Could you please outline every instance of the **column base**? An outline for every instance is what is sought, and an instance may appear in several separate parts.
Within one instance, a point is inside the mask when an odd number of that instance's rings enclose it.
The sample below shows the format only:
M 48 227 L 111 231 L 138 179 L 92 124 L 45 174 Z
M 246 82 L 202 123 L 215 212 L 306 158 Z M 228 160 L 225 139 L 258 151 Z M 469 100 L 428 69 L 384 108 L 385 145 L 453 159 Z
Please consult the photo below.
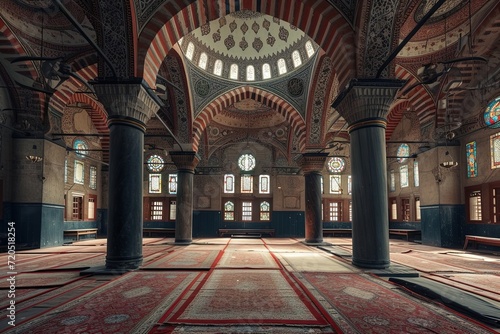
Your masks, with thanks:
M 175 239 L 175 242 L 173 242 L 177 245 L 188 245 L 192 243 L 192 239 Z
M 324 242 L 323 238 L 313 238 L 309 239 L 305 239 L 304 242 L 305 244 L 312 245 L 324 244 Z
M 116 258 L 114 259 L 106 258 L 106 269 L 117 270 L 129 270 L 138 269 L 142 264 L 143 260 L 143 256 L 141 255 L 140 257 L 128 258 Z
M 374 269 L 386 269 L 390 267 L 390 261 L 365 261 L 357 259 L 352 259 L 352 264 L 357 267 L 363 268 Z

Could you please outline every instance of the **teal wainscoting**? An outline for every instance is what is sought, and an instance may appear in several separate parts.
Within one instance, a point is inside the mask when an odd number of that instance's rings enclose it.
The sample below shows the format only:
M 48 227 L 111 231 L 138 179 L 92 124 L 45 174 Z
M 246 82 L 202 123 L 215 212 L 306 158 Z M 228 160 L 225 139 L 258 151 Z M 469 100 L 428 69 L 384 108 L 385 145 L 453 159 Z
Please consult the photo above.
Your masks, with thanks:
M 422 244 L 432 246 L 454 248 L 459 248 L 463 246 L 464 234 L 465 216 L 464 205 L 431 205 L 429 206 L 421 206 L 421 220 Z

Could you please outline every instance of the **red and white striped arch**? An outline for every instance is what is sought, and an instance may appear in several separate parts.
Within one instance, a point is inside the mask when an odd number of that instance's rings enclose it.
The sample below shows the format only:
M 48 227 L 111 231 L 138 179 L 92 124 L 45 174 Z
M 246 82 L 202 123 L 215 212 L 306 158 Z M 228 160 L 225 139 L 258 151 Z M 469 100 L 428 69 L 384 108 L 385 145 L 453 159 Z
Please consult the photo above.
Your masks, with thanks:
M 320 46 L 328 56 L 332 58 L 334 67 L 339 76 L 339 81 L 343 84 L 353 76 L 355 70 L 354 43 L 354 33 L 352 28 L 338 10 L 325 1 L 314 1 L 296 0 L 291 7 L 289 0 L 262 1 L 254 0 L 229 0 L 197 1 L 190 4 L 189 0 L 175 0 L 167 3 L 157 11 L 140 33 L 138 47 L 137 76 L 142 77 L 151 87 L 155 87 L 155 79 L 161 64 L 170 49 L 180 38 L 205 23 L 223 16 L 227 15 L 226 6 L 232 11 L 246 9 L 260 12 L 280 19 L 289 22 L 300 29 Z
M 293 131 L 299 138 L 300 149 L 305 148 L 305 134 L 306 125 L 304 120 L 295 108 L 283 99 L 273 94 L 258 88 L 250 86 L 242 86 L 220 96 L 205 107 L 203 111 L 198 115 L 194 121 L 193 129 L 194 133 L 193 144 L 195 151 L 198 147 L 202 136 L 205 130 L 215 116 L 225 108 L 239 101 L 250 98 L 271 108 L 284 117 L 289 123 Z

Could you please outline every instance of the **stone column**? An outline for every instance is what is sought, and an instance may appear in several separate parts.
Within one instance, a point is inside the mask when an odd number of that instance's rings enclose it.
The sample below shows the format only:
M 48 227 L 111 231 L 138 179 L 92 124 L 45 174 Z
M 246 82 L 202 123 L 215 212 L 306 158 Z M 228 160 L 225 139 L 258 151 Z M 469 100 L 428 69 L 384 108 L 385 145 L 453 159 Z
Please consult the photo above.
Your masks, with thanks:
M 301 164 L 305 179 L 305 242 L 312 244 L 322 243 L 323 241 L 322 197 L 321 186 L 321 171 L 324 167 L 325 161 L 329 153 L 305 153 L 302 157 Z
M 175 237 L 175 244 L 190 244 L 192 240 L 193 210 L 193 182 L 194 170 L 200 159 L 196 152 L 192 151 L 177 151 L 169 153 L 177 169 L 177 191 Z
M 347 122 L 349 126 L 352 185 L 352 234 L 353 254 L 352 263 L 357 266 L 368 268 L 386 268 L 390 266 L 389 247 L 389 231 L 387 173 L 385 138 L 386 118 L 390 106 L 398 89 L 402 87 L 404 81 L 383 79 L 359 80 L 359 79 L 351 82 L 347 89 L 335 100 L 333 106 Z
M 100 101 L 105 107 L 108 113 L 108 124 L 110 131 L 108 222 L 106 269 L 119 270 L 129 270 L 138 268 L 142 263 L 143 196 L 142 192 L 143 174 L 143 157 L 145 125 L 158 109 L 160 105 L 157 99 L 139 78 L 131 80 L 110 82 L 106 81 L 99 81 L 94 84 L 95 89 Z

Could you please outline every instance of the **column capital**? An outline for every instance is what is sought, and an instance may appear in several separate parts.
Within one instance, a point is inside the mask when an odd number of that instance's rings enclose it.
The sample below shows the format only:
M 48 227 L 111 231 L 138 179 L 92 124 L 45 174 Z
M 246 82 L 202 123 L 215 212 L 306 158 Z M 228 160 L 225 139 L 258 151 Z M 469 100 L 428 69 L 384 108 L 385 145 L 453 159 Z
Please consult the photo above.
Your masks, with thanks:
M 92 82 L 94 88 L 99 100 L 105 107 L 110 121 L 122 119 L 139 121 L 145 130 L 145 125 L 149 120 L 158 110 L 162 104 L 161 101 L 147 85 L 142 78 L 133 78 L 125 80 L 112 80 L 98 79 Z
M 325 152 L 319 153 L 304 153 L 300 159 L 299 163 L 303 172 L 307 174 L 314 172 L 320 172 L 324 167 L 324 165 L 329 153 Z
M 169 152 L 170 156 L 178 170 L 181 171 L 194 172 L 195 167 L 196 167 L 200 160 L 199 155 L 194 151 L 173 151 Z
M 350 127 L 359 122 L 365 122 L 369 120 L 375 120 L 379 123 L 382 122 L 385 126 L 387 114 L 397 92 L 407 82 L 403 80 L 389 79 L 352 79 L 346 89 L 341 92 L 335 100 L 332 105 L 347 122 Z

